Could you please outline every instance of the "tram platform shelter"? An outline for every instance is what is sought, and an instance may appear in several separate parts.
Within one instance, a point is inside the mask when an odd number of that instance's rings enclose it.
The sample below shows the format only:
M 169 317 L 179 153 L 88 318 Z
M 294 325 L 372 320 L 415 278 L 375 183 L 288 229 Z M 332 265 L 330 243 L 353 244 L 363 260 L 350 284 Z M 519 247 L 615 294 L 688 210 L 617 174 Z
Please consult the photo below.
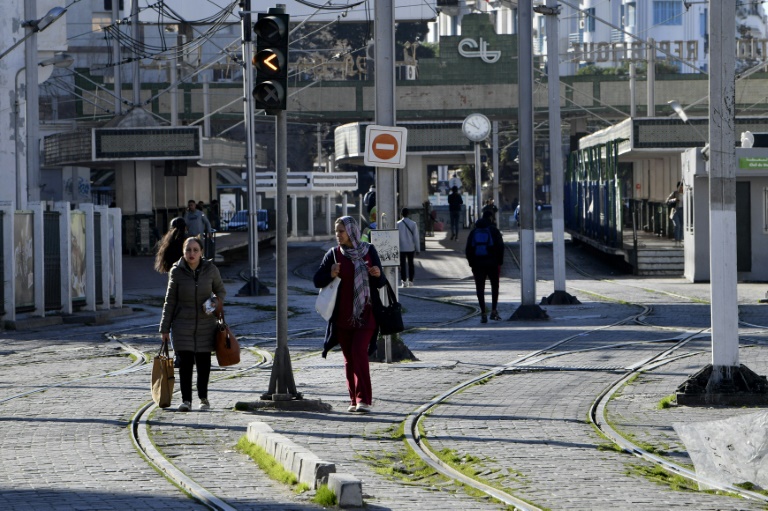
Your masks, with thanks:
M 580 139 L 579 148 L 570 155 L 565 180 L 565 228 L 573 239 L 590 245 L 608 254 L 622 256 L 638 275 L 677 275 L 696 282 L 709 280 L 708 185 L 707 163 L 701 153 L 709 127 L 707 118 L 689 118 L 687 123 L 675 118 L 631 118 Z M 736 149 L 738 278 L 743 281 L 768 281 L 768 267 L 759 264 L 758 257 L 768 250 L 768 148 Z M 673 227 L 665 201 L 680 180 L 684 182 L 684 244 L 678 247 L 673 241 Z M 735 123 L 735 132 L 768 133 L 768 117 L 738 117 Z

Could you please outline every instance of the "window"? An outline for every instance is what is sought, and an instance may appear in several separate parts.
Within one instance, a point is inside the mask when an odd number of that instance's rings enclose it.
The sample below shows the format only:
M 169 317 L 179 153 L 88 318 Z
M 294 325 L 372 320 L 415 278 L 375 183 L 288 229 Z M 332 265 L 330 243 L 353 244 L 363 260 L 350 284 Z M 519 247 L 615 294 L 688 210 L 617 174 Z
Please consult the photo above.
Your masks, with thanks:
M 595 32 L 595 12 L 596 14 L 595 8 L 589 8 L 585 10 L 585 16 L 584 23 L 585 21 L 585 26 L 584 30 L 587 32 Z
M 102 28 L 111 24 L 112 22 L 111 15 L 94 13 L 92 15 L 92 29 L 95 33 L 103 29 Z
M 682 25 L 682 2 L 674 0 L 657 0 L 653 2 L 653 25 Z
M 708 33 L 708 9 L 703 8 L 699 15 L 699 27 L 700 37 L 705 37 Z
M 637 6 L 634 2 L 630 2 L 625 4 L 621 4 L 621 22 L 624 27 L 635 27 L 635 19 L 637 15 Z

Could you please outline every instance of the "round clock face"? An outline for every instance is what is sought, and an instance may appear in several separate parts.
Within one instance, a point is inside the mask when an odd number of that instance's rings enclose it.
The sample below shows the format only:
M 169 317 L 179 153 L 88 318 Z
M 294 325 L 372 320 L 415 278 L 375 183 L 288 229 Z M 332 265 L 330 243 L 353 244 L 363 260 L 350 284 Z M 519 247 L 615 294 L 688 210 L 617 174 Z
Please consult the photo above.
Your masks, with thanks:
M 470 140 L 474 142 L 479 142 L 487 138 L 491 130 L 491 122 L 484 114 L 471 114 L 463 121 L 462 129 L 465 136 Z

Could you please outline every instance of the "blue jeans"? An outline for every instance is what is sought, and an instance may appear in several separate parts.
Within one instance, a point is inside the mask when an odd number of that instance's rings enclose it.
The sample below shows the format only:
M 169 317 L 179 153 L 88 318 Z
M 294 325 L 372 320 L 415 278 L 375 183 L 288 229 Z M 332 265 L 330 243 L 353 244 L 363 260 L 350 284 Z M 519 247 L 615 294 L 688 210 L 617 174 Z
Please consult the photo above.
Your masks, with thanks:
M 676 208 L 672 219 L 674 227 L 674 239 L 679 242 L 683 240 L 683 208 Z

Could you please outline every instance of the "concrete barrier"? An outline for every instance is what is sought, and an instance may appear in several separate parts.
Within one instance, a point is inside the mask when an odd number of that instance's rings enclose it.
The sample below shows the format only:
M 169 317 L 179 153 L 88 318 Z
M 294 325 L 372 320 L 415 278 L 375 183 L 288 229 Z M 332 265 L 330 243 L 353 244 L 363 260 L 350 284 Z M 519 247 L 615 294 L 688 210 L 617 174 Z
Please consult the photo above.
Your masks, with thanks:
M 328 488 L 333 491 L 337 498 L 337 503 L 339 507 L 362 507 L 363 503 L 362 494 L 362 485 L 361 480 L 349 474 L 343 473 L 333 473 L 328 476 Z

